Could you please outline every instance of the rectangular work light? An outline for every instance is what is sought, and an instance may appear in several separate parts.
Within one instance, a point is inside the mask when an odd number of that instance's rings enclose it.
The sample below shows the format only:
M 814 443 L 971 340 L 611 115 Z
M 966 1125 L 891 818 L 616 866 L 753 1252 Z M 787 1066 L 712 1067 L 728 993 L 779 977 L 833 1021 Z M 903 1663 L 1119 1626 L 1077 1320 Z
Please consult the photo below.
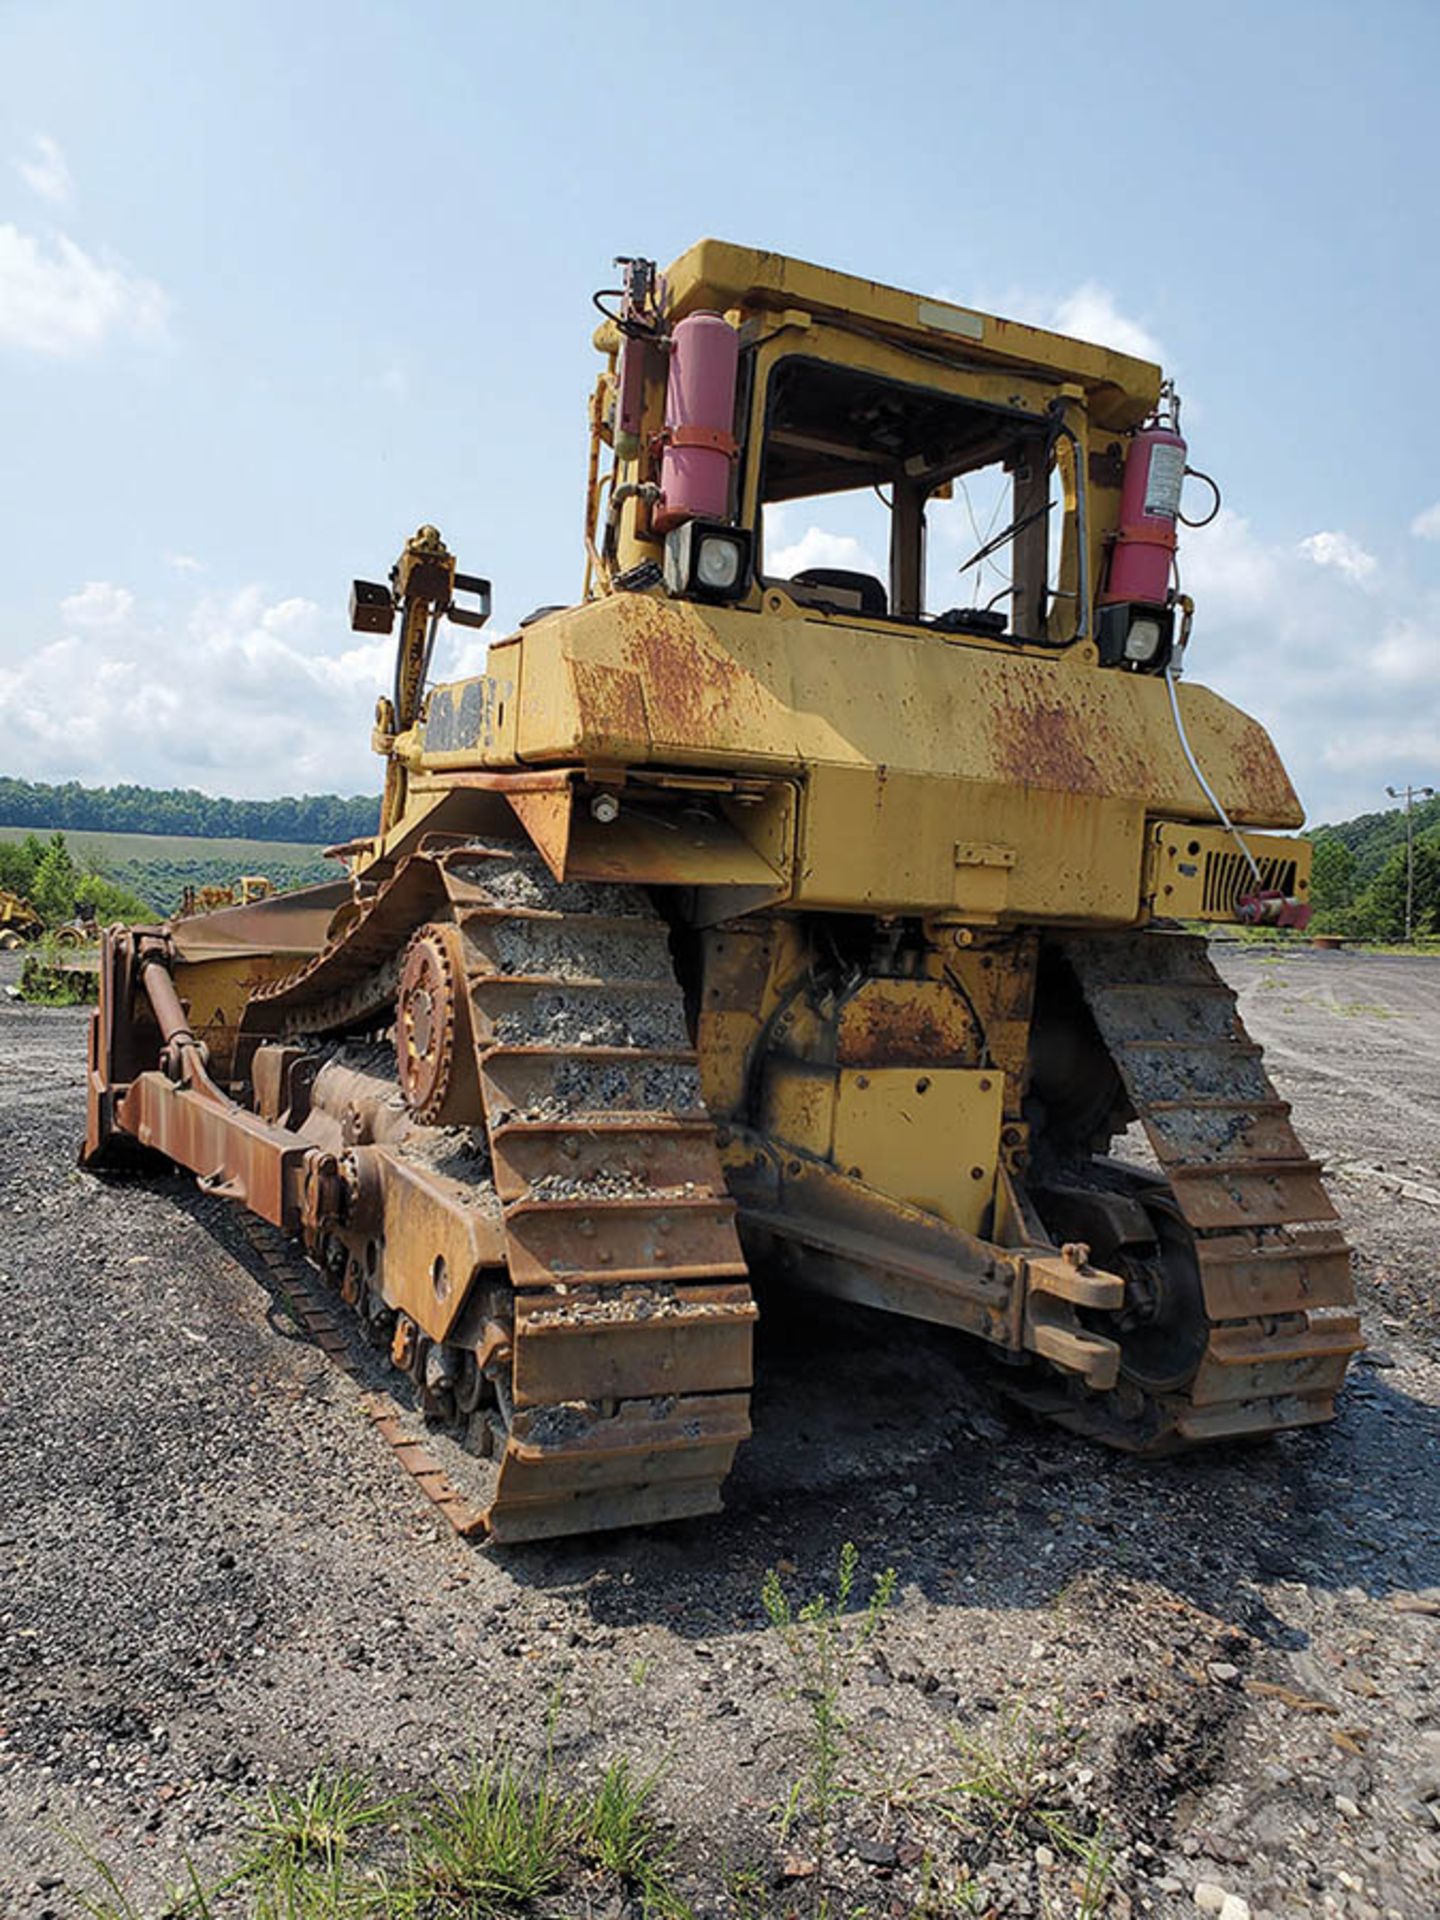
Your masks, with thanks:
M 1098 641 L 1101 665 L 1123 667 L 1142 673 L 1162 673 L 1169 663 L 1173 649 L 1174 609 L 1122 603 L 1101 608 Z
M 749 587 L 751 571 L 751 536 L 748 530 L 691 519 L 670 531 L 665 540 L 663 575 L 666 588 L 672 595 L 726 602 L 740 597 Z

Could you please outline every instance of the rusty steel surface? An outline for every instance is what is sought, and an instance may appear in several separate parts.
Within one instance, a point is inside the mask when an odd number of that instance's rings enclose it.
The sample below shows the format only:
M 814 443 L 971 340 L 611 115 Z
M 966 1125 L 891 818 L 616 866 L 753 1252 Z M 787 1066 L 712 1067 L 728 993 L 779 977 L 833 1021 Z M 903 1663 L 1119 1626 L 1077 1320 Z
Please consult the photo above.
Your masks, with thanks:
M 476 1102 L 476 1072 L 465 976 L 465 957 L 458 928 L 447 924 L 426 924 L 411 939 L 402 962 L 395 1006 L 396 1051 L 400 1084 L 406 1106 L 425 1125 L 454 1125 L 473 1118 Z
M 444 862 L 445 879 L 463 948 L 484 1117 L 503 1210 L 510 1284 L 516 1289 L 512 1386 L 516 1409 L 501 1459 L 490 1523 L 497 1539 L 517 1539 L 715 1510 L 736 1448 L 747 1435 L 751 1329 L 755 1315 L 714 1137 L 705 1119 L 664 927 L 633 890 L 611 895 L 611 910 L 596 912 L 584 890 L 572 897 L 533 853 L 480 849 Z M 677 1044 L 637 1044 L 649 1032 Z
M 920 1068 L 977 1065 L 981 1040 L 972 1014 L 965 1000 L 938 980 L 885 980 L 868 979 L 840 1008 L 836 1026 L 835 1057 L 838 1066 L 913 1065 Z
M 297 957 L 318 951 L 325 941 L 327 929 L 336 911 L 351 897 L 351 884 L 344 879 L 215 910 L 192 918 L 179 918 L 170 925 L 176 951 L 181 960 L 258 951 L 267 955 L 290 954 Z

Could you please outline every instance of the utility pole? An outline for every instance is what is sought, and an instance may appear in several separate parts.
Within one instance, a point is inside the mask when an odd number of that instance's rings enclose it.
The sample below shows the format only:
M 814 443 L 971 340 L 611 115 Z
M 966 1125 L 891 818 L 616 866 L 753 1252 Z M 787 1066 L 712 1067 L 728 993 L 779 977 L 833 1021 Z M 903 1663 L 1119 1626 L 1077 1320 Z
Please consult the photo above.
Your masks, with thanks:
M 1388 785 L 1385 792 L 1393 799 L 1404 799 L 1406 822 L 1406 893 L 1405 939 L 1408 944 L 1413 939 L 1414 875 L 1413 820 L 1413 802 L 1416 797 L 1429 798 L 1434 796 L 1436 789 L 1429 786 L 1414 786 L 1407 783 L 1403 791 Z

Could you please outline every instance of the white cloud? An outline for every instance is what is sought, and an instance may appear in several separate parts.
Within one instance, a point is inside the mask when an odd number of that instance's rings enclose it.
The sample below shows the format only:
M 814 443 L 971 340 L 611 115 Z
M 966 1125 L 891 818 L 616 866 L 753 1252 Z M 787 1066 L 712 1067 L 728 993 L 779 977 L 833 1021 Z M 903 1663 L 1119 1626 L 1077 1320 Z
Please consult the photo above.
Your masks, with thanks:
M 174 570 L 182 572 L 199 572 L 204 570 L 204 562 L 195 556 L 180 552 L 172 552 L 164 555 L 165 563 Z
M 129 589 L 104 581 L 87 582 L 82 589 L 61 601 L 61 613 L 68 624 L 86 629 L 103 629 L 125 626 L 134 610 L 134 595 Z
M 1435 745 L 1433 721 L 1411 725 L 1384 721 L 1350 728 L 1326 744 L 1323 754 L 1324 765 L 1341 775 L 1364 775 L 1359 811 L 1387 810 L 1388 803 L 1381 790 L 1398 778 L 1405 779 L 1409 768 L 1434 767 Z M 1327 817 L 1341 817 L 1337 811 Z
M 1401 618 L 1387 626 L 1374 650 L 1372 658 L 1375 671 L 1387 682 L 1397 686 L 1434 689 L 1440 682 L 1440 625 L 1427 626 L 1413 619 Z M 1440 742 L 1432 731 L 1430 751 L 1432 757 L 1440 753 Z
M 1109 290 L 1097 282 L 1089 281 L 1055 302 L 1043 324 L 1058 332 L 1153 362 L 1163 362 L 1164 354 L 1159 342 L 1143 323 L 1123 313 Z
M 1351 535 L 1339 530 L 1318 532 L 1302 540 L 1297 550 L 1316 566 L 1334 569 L 1356 584 L 1363 584 L 1374 576 L 1378 562 Z
M 1355 545 L 1355 552 L 1372 565 L 1358 576 L 1367 593 L 1357 600 L 1353 553 L 1341 546 L 1352 567 L 1342 566 L 1331 545 L 1318 563 L 1312 540 L 1296 546 L 1266 542 L 1246 520 L 1227 508 L 1211 527 L 1183 534 L 1180 555 L 1183 586 L 1197 601 L 1195 632 L 1184 671 L 1254 715 L 1268 728 L 1313 820 L 1334 820 L 1385 805 L 1384 784 L 1433 777 L 1440 731 L 1440 594 L 1426 592 Z
M 1183 587 L 1205 600 L 1212 616 L 1229 617 L 1242 616 L 1259 604 L 1264 604 L 1279 586 L 1283 558 L 1254 535 L 1249 521 L 1228 508 L 1222 508 L 1214 521 L 1203 528 L 1184 531 L 1179 560 Z
M 1440 541 L 1440 502 L 1437 502 L 1415 516 L 1410 525 L 1410 531 L 1416 537 L 1431 541 Z
M 73 196 L 73 180 L 62 149 L 52 137 L 39 132 L 32 137 L 29 157 L 15 161 L 16 169 L 26 184 L 37 196 L 55 205 L 66 205 Z
M 806 568 L 823 567 L 846 569 L 875 575 L 881 570 L 859 539 L 810 526 L 796 541 L 773 552 L 767 551 L 765 561 L 766 573 L 779 578 L 790 578 Z
M 0 224 L 0 345 L 66 358 L 96 348 L 110 335 L 126 334 L 141 340 L 162 340 L 166 331 L 168 300 L 160 287 L 117 260 L 94 256 L 64 234 L 57 235 L 49 246 L 11 224 Z
M 1038 293 L 1031 287 L 982 288 L 967 295 L 943 288 L 938 296 L 958 306 L 974 308 L 1120 351 L 1152 362 L 1167 364 L 1161 342 L 1143 321 L 1124 311 L 1113 291 L 1097 281 L 1087 281 L 1062 295 Z
M 108 582 L 91 582 L 61 602 L 49 637 L 37 634 L 35 646 L 14 646 L 0 669 L 0 710 L 5 713 L 11 770 L 37 780 L 193 785 L 214 793 L 257 796 L 306 791 L 376 791 L 382 770 L 369 745 L 376 696 L 390 686 L 394 640 L 350 634 L 341 606 L 324 607 L 300 595 L 275 595 L 254 584 L 233 592 L 200 594 L 172 624 L 127 589 Z M 459 671 L 469 637 L 441 627 L 435 676 L 452 678 Z

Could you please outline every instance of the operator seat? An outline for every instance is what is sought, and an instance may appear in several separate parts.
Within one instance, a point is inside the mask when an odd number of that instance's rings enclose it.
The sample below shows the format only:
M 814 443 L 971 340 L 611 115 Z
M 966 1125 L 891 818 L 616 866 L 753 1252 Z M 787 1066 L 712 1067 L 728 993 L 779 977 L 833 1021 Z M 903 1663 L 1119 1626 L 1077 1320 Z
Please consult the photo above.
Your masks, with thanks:
M 847 611 L 857 611 L 868 617 L 885 617 L 888 612 L 887 588 L 879 578 L 863 572 L 840 568 L 812 567 L 803 569 L 792 576 L 791 585 L 815 590 L 813 598 L 816 603 L 833 605 Z M 802 599 L 808 597 L 802 594 L 795 597 Z

